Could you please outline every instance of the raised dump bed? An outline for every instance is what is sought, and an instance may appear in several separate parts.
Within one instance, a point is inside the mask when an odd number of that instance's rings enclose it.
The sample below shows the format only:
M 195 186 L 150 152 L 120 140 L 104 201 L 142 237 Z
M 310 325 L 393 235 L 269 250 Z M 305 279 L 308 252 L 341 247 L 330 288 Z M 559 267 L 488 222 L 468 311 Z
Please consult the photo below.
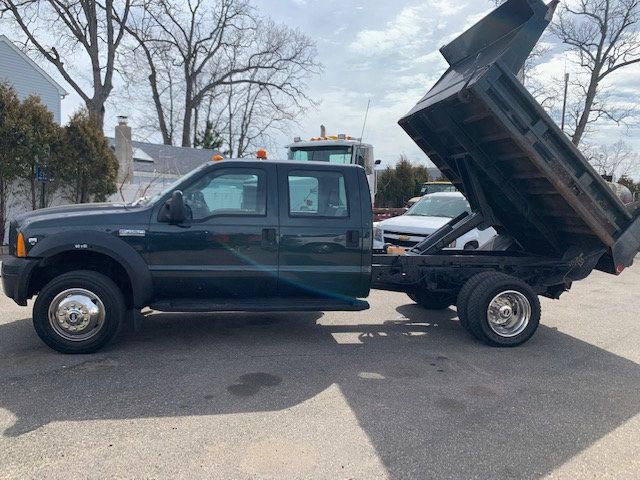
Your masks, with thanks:
M 614 273 L 630 265 L 640 246 L 640 210 L 635 206 L 626 207 L 516 77 L 526 59 L 551 19 L 557 2 L 546 5 L 541 0 L 510 0 L 440 50 L 451 66 L 434 87 L 399 123 L 452 183 L 466 195 L 475 211 L 481 213 L 487 223 L 508 234 L 528 253 L 550 257 L 563 257 L 570 251 L 603 251 L 597 268 Z

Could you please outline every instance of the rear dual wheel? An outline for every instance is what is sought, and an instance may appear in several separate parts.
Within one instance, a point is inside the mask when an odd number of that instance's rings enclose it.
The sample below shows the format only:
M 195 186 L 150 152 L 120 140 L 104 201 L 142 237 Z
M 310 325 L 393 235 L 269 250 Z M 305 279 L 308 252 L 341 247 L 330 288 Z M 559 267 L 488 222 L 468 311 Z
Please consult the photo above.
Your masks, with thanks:
M 538 328 L 541 314 L 541 309 L 538 297 L 531 287 L 525 282 L 518 278 L 497 272 L 483 272 L 469 279 L 460 292 L 458 299 L 458 315 L 462 326 L 475 336 L 479 340 L 491 346 L 504 347 L 511 347 L 521 345 L 530 339 Z

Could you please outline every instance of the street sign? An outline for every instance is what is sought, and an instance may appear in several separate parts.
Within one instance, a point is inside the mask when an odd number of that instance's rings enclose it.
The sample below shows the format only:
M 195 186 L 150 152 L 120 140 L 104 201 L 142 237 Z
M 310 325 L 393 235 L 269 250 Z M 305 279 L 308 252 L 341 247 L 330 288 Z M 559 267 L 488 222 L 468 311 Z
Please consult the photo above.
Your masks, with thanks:
M 42 166 L 37 166 L 35 175 L 36 181 L 40 182 L 44 182 L 43 183 L 48 181 L 48 177 L 46 169 L 46 167 Z

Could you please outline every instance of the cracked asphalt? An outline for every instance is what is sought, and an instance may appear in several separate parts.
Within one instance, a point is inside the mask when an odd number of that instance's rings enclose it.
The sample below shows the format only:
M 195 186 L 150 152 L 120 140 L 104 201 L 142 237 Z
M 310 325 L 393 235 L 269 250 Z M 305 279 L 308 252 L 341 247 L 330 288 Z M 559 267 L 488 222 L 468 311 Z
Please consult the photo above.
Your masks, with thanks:
M 67 356 L 53 352 L 41 343 L 32 328 L 29 309 L 16 306 L 2 295 L 0 299 L 0 479 L 51 478 L 196 478 L 353 479 L 640 478 L 640 267 L 635 266 L 618 277 L 595 273 L 557 301 L 543 300 L 543 323 L 533 340 L 516 349 L 493 349 L 475 342 L 458 324 L 455 308 L 440 312 L 422 310 L 401 293 L 373 292 L 370 311 L 353 313 L 297 314 L 148 314 L 139 333 L 128 329 L 105 350 L 95 355 Z

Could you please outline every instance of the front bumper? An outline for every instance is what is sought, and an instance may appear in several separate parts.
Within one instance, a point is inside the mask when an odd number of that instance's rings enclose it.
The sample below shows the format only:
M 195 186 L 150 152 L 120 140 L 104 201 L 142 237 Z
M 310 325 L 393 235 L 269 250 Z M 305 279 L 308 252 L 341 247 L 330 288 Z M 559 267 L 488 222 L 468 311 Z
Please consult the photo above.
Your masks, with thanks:
M 5 295 L 14 300 L 19 305 L 26 306 L 28 298 L 28 286 L 32 271 L 38 264 L 38 260 L 34 259 L 22 258 L 11 256 L 4 259 L 2 263 L 2 268 L 1 272 L 2 284 Z

